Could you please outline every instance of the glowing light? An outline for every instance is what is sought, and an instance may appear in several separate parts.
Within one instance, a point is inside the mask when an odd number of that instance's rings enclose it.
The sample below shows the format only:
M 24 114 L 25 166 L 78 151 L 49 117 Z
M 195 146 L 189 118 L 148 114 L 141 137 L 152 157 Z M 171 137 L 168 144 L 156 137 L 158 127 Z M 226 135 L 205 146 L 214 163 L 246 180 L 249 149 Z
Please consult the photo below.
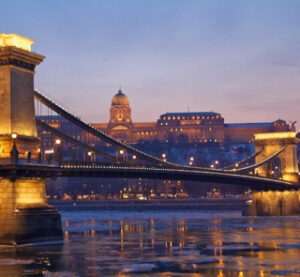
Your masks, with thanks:
M 32 40 L 28 38 L 18 35 L 14 33 L 8 34 L 0 33 L 0 47 L 6 47 L 13 46 L 27 51 L 31 51 L 31 46 L 35 41 Z
M 88 154 L 88 156 L 91 156 L 92 154 L 93 153 L 89 151 Z
M 124 154 L 124 150 L 120 150 L 120 154 Z
M 55 144 L 60 145 L 61 144 L 61 140 L 60 139 L 56 139 L 55 142 Z
M 16 139 L 17 138 L 17 134 L 16 133 L 12 133 L 11 135 L 12 139 Z
M 136 159 L 136 155 L 133 155 L 133 159 Z
M 296 132 L 275 132 L 273 133 L 264 133 L 254 134 L 255 140 L 273 139 L 293 138 L 297 137 L 296 136 Z

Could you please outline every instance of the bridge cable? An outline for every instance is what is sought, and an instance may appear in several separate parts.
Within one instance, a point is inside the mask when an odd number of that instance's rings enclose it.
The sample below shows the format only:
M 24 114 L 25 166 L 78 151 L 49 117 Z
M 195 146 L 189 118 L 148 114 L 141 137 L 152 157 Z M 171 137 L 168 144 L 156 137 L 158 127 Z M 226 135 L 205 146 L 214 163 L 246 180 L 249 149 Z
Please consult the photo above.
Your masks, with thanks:
M 41 128 L 51 133 L 72 144 L 74 144 L 83 148 L 87 149 L 88 151 L 92 151 L 101 156 L 108 159 L 108 160 L 116 162 L 116 158 L 113 156 L 99 150 L 71 137 L 66 135 L 58 130 L 58 129 L 51 127 L 43 122 L 39 119 L 37 117 L 36 121 L 37 125 Z

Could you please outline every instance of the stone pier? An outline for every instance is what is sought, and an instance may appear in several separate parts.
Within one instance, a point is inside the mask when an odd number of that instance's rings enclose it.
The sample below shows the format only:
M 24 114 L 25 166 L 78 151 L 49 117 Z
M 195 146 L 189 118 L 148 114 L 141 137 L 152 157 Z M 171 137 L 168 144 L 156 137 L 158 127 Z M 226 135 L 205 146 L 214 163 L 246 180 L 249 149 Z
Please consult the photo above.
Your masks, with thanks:
M 300 214 L 300 191 L 262 191 L 258 192 L 253 192 L 253 198 L 245 204 L 242 213 L 245 216 L 284 216 L 295 215 Z
M 18 163 L 26 164 L 26 162 L 35 163 L 39 163 L 39 139 L 37 136 L 33 95 L 35 67 L 44 60 L 44 56 L 31 52 L 31 46 L 34 41 L 15 34 L 0 34 L 0 165 L 18 165 Z M 60 214 L 54 208 L 47 204 L 46 197 L 45 184 L 46 180 L 39 178 L 24 178 L 12 179 L 2 178 L 0 181 L 0 244 L 9 245 L 17 245 L 31 243 L 50 241 L 62 241 L 62 227 Z
M 279 156 L 282 180 L 297 184 L 299 177 L 299 172 L 297 156 L 297 145 L 300 140 L 297 136 L 296 132 L 276 132 L 272 133 L 254 134 L 255 140 L 254 138 L 255 151 L 260 153 L 256 156 L 255 163 L 258 163 L 279 152 Z M 291 190 L 283 191 L 259 191 L 253 192 L 253 196 L 252 200 L 247 202 L 243 208 L 242 214 L 246 216 L 284 216 L 300 214 L 300 192 Z M 256 169 L 256 172 L 259 176 L 264 177 L 272 178 L 272 169 L 269 163 L 266 163 Z

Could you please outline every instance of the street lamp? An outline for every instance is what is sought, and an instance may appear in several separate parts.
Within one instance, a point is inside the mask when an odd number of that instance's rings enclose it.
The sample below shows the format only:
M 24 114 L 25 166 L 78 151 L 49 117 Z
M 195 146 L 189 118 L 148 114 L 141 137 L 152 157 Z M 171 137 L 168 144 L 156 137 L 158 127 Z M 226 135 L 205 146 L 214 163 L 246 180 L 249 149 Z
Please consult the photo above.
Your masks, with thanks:
M 55 157 L 57 162 L 60 164 L 61 162 L 61 148 L 60 150 L 61 143 L 61 139 L 57 138 L 55 141 L 56 147 L 56 157 Z
M 17 135 L 16 133 L 12 133 L 11 136 L 13 140 L 13 146 L 10 154 L 11 158 L 11 162 L 14 163 L 18 163 L 19 153 L 16 146 L 16 141 Z

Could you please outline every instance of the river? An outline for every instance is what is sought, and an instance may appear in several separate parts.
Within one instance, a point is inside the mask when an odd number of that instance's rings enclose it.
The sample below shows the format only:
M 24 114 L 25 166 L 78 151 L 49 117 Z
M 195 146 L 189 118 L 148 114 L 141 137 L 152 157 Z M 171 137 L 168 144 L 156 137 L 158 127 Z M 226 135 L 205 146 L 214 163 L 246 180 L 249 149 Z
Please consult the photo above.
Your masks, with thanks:
M 37 246 L 16 248 L 0 248 L 0 276 L 139 276 L 215 276 L 219 277 L 228 276 L 257 276 L 261 277 L 272 276 L 300 276 L 300 217 L 242 217 L 240 211 L 232 210 L 206 210 L 180 210 L 135 211 L 121 210 L 107 211 L 90 210 L 62 211 L 64 238 L 64 245 Z

